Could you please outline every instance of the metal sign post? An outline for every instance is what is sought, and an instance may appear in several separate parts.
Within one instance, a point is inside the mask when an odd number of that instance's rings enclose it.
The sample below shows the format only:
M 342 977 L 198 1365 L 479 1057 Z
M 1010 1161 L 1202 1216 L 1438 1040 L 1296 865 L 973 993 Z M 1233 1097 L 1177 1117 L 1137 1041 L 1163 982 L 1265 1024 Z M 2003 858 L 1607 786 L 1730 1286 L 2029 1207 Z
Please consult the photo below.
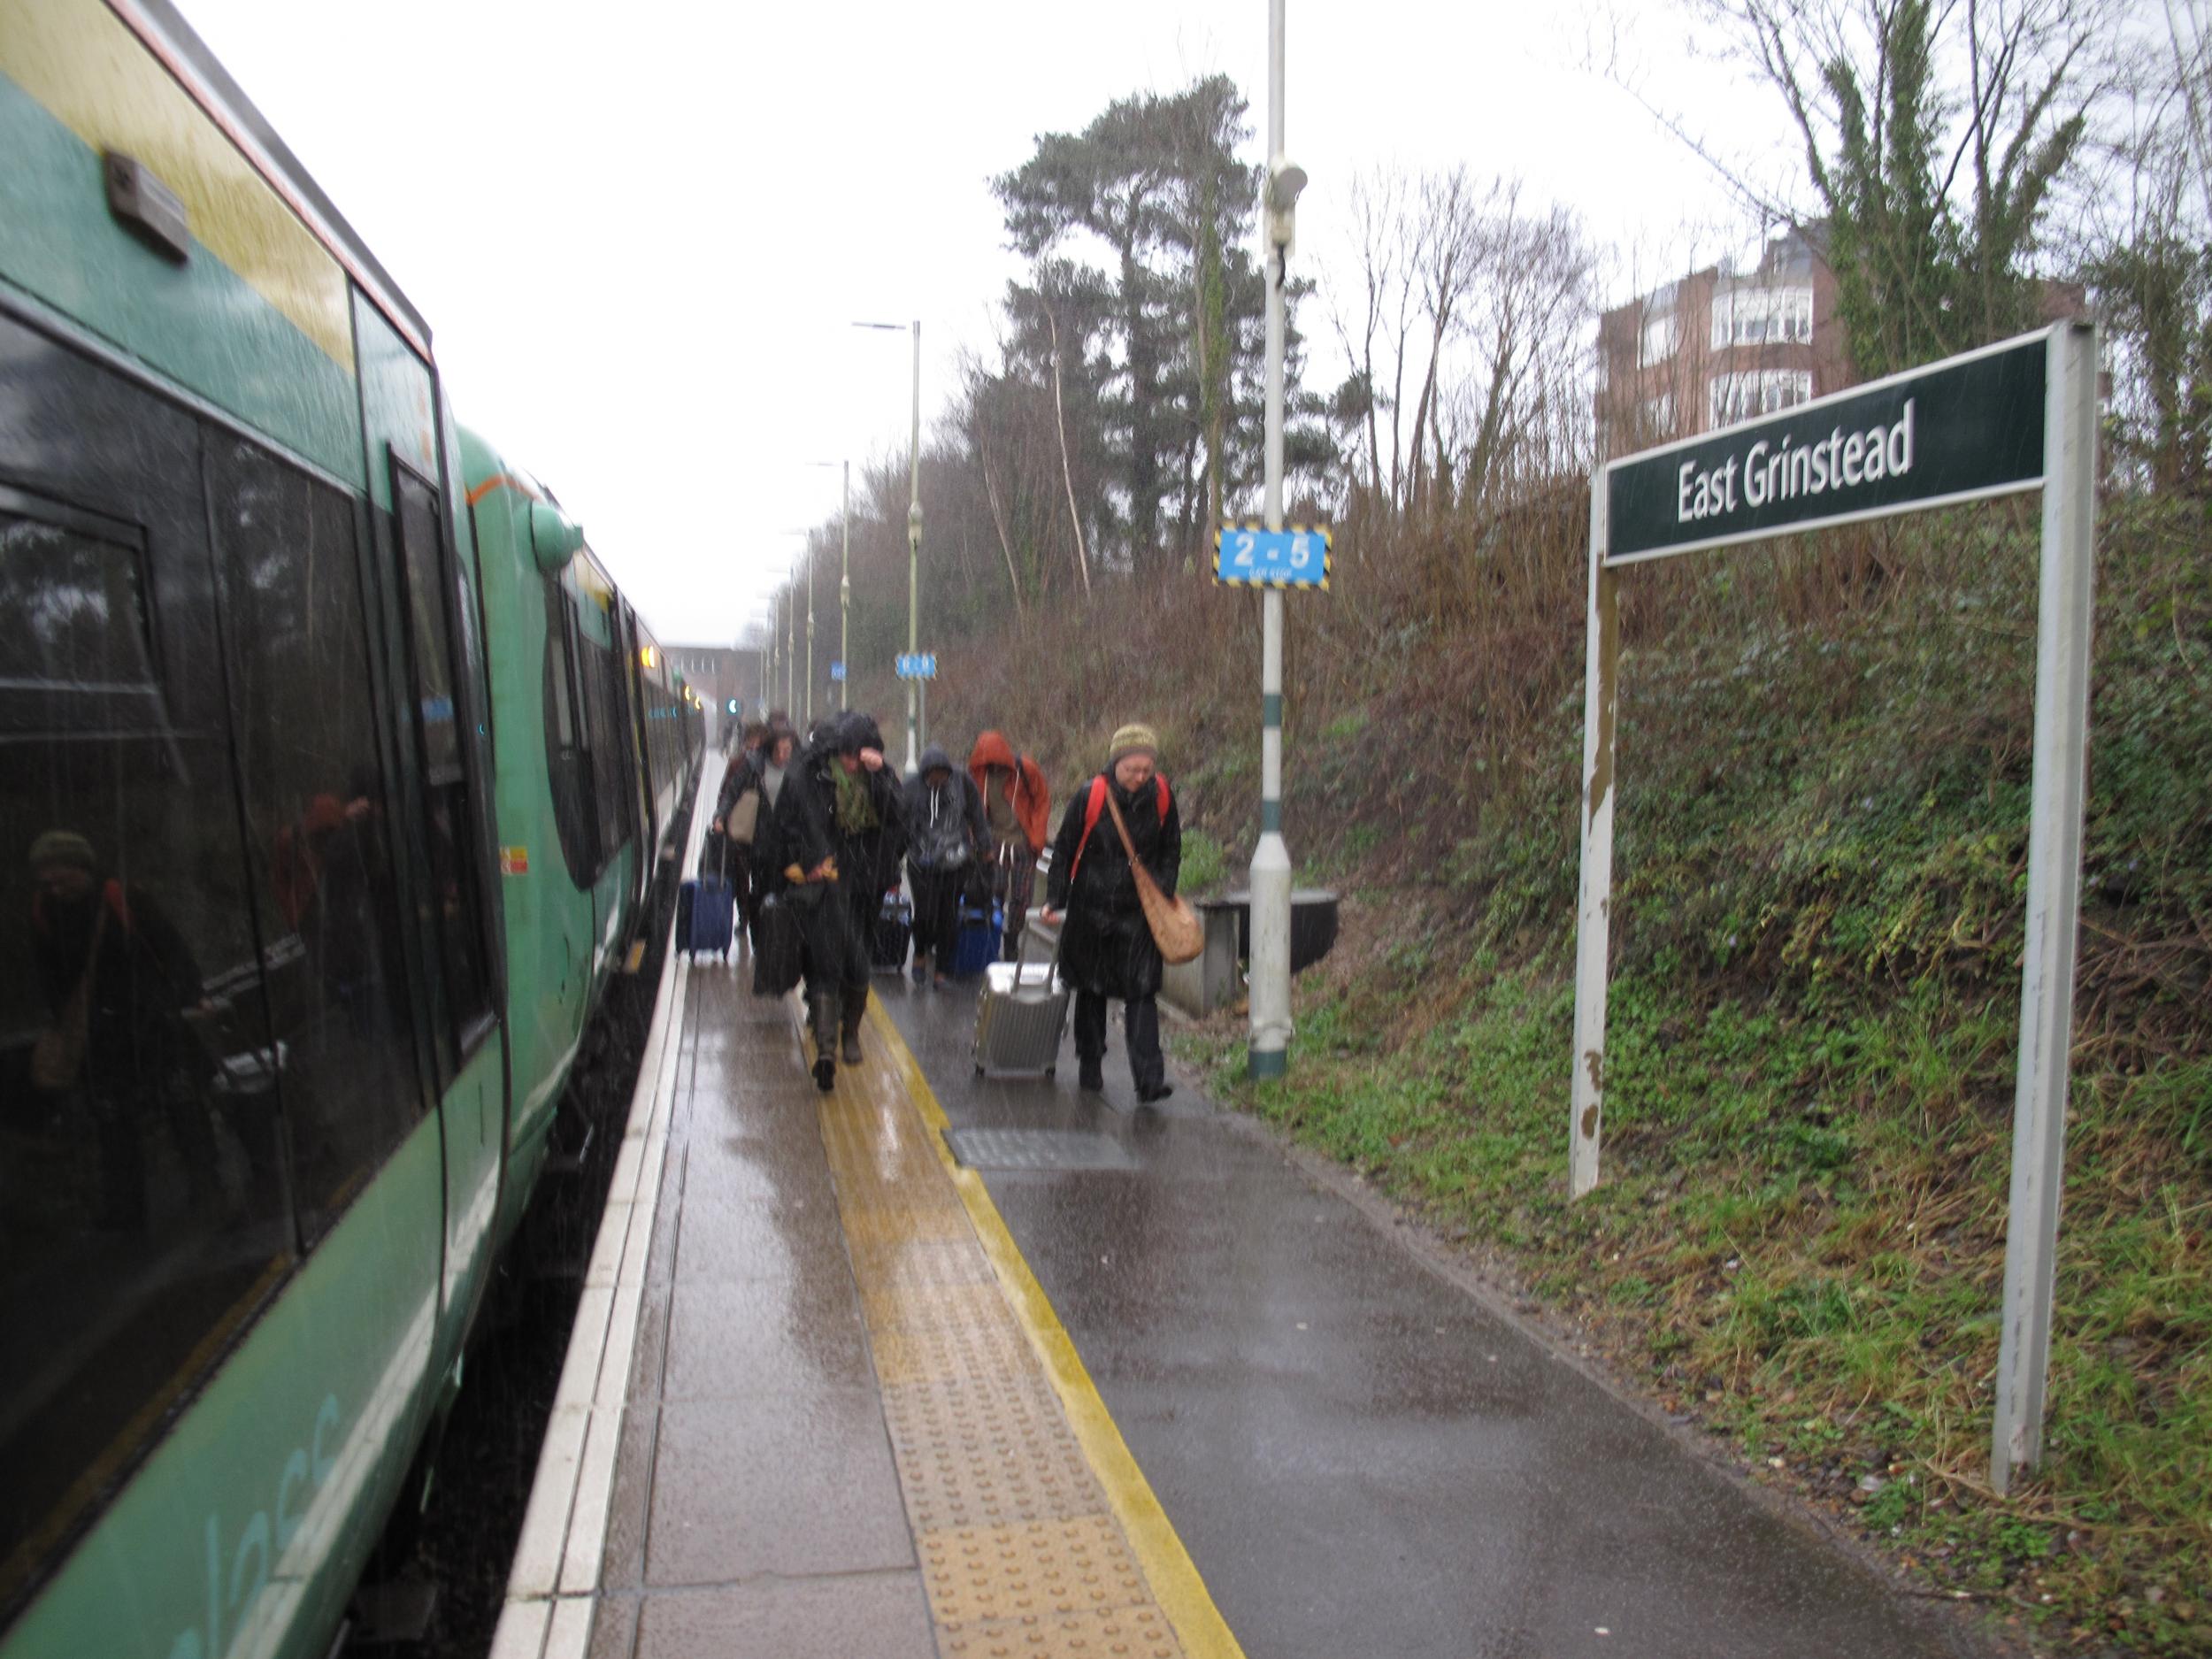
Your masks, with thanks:
M 2040 1463 L 2069 1083 L 2079 908 L 2094 544 L 2097 357 L 2093 330 L 2075 326 L 2053 332 L 2045 420 L 2045 469 L 2028 894 L 2004 1296 L 1993 1442 L 1992 1486 L 2002 1495 L 2016 1471 Z
M 1617 760 L 1618 567 L 1628 563 L 2039 488 L 2044 491 L 2029 887 L 2006 1273 L 1993 1441 L 1993 1487 L 2004 1494 L 2016 1471 L 2040 1462 L 2070 1046 L 2084 801 L 2095 498 L 2096 334 L 2089 324 L 2069 323 L 1800 406 L 1783 414 L 1611 462 L 1594 472 L 1571 1146 L 1571 1194 L 1578 1198 L 1596 1185 L 1605 1089 L 1605 1037 Z
M 1263 592 L 1261 824 L 1249 872 L 1250 939 L 1248 1076 L 1261 1080 L 1285 1076 L 1293 1026 L 1289 988 L 1292 864 L 1281 829 L 1283 591 L 1271 583 Z M 1308 177 L 1285 154 L 1286 0 L 1269 0 L 1268 173 L 1263 202 L 1265 288 L 1264 512 L 1266 531 L 1283 532 L 1286 320 L 1284 290 L 1287 258 L 1294 235 L 1294 208 Z

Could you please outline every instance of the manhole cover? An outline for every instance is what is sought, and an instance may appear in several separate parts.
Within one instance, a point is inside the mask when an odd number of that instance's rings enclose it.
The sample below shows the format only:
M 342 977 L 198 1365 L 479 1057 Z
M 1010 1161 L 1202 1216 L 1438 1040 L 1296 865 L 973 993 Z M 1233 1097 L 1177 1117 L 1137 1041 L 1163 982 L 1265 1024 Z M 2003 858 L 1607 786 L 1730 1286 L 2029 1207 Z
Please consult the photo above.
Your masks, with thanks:
M 1045 1171 L 1133 1170 L 1138 1165 L 1127 1148 L 1110 1136 L 1094 1132 L 1033 1129 L 968 1128 L 948 1131 L 947 1140 L 960 1164 L 969 1168 L 1014 1171 Z

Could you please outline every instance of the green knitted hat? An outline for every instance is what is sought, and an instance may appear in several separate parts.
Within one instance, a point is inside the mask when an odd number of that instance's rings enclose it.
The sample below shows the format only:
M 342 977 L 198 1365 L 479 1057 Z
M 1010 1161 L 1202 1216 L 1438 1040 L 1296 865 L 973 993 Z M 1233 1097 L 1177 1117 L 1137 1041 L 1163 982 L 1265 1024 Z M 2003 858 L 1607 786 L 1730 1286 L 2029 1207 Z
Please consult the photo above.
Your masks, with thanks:
M 1156 758 L 1158 745 L 1156 734 L 1150 726 L 1133 722 L 1117 730 L 1110 745 L 1109 764 L 1112 765 L 1126 756 L 1140 752 Z

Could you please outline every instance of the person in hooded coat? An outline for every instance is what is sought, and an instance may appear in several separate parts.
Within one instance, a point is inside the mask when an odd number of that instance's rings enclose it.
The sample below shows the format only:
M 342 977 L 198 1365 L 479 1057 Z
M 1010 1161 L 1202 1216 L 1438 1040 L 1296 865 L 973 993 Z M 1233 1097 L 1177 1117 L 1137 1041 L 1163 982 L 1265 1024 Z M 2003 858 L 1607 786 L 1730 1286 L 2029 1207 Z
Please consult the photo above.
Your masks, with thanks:
M 1150 1103 L 1171 1094 L 1160 1045 L 1156 1000 L 1164 964 L 1143 913 L 1132 864 L 1106 801 L 1118 807 L 1136 855 L 1165 895 L 1173 896 L 1180 872 L 1180 813 L 1164 778 L 1156 773 L 1156 740 L 1149 727 L 1131 724 L 1116 732 L 1107 769 L 1071 798 L 1056 839 L 1043 920 L 1061 924 L 1059 975 L 1075 991 L 1074 1033 L 1082 1089 L 1102 1091 L 1107 999 L 1122 1000 L 1131 1074 L 1140 1102 Z
M 880 731 L 873 718 L 856 711 L 823 725 L 787 770 L 775 810 L 777 856 L 783 860 L 784 902 L 791 906 L 803 931 L 809 1017 L 817 1053 L 812 1075 L 824 1092 L 833 1087 L 839 1054 L 848 1065 L 862 1060 L 858 1036 L 869 995 L 869 936 L 885 892 L 896 883 L 905 845 L 903 803 L 895 775 L 885 764 Z
M 912 978 L 917 986 L 925 983 L 933 957 L 937 987 L 947 985 L 956 938 L 959 899 L 982 862 L 989 841 L 982 796 L 971 779 L 957 771 L 943 747 L 932 743 L 923 749 L 917 775 L 905 785 L 904 810 L 909 839 L 907 865 L 914 899 Z
M 1018 754 L 1003 734 L 993 729 L 979 735 L 968 761 L 969 773 L 982 798 L 990 840 L 985 854 L 991 865 L 992 898 L 1002 906 L 1003 919 L 1003 956 L 1009 960 L 1019 960 L 1019 945 L 1033 894 L 1035 864 L 1049 834 L 1050 792 L 1041 769 L 1030 755 Z

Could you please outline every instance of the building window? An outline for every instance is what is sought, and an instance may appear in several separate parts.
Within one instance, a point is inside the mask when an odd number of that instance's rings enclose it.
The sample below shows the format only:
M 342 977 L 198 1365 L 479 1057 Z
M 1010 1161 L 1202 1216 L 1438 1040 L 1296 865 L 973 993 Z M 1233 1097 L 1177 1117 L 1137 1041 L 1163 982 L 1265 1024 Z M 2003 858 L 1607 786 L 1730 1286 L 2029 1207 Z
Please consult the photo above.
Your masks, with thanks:
M 1673 435 L 1675 429 L 1675 403 L 1672 392 L 1669 391 L 1644 400 L 1640 411 L 1643 432 L 1650 436 L 1662 438 Z
M 1674 355 L 1679 342 L 1678 319 L 1672 311 L 1647 314 L 1640 334 L 1638 364 L 1641 367 L 1647 367 L 1665 361 Z
M 1812 396 L 1812 379 L 1809 370 L 1761 370 L 1715 376 L 1709 383 L 1708 426 L 1719 427 L 1808 403 Z
M 1774 343 L 1810 343 L 1813 326 L 1813 289 L 1809 287 L 1772 288 L 1747 287 L 1717 291 L 1713 303 L 1710 342 L 1711 349 Z

